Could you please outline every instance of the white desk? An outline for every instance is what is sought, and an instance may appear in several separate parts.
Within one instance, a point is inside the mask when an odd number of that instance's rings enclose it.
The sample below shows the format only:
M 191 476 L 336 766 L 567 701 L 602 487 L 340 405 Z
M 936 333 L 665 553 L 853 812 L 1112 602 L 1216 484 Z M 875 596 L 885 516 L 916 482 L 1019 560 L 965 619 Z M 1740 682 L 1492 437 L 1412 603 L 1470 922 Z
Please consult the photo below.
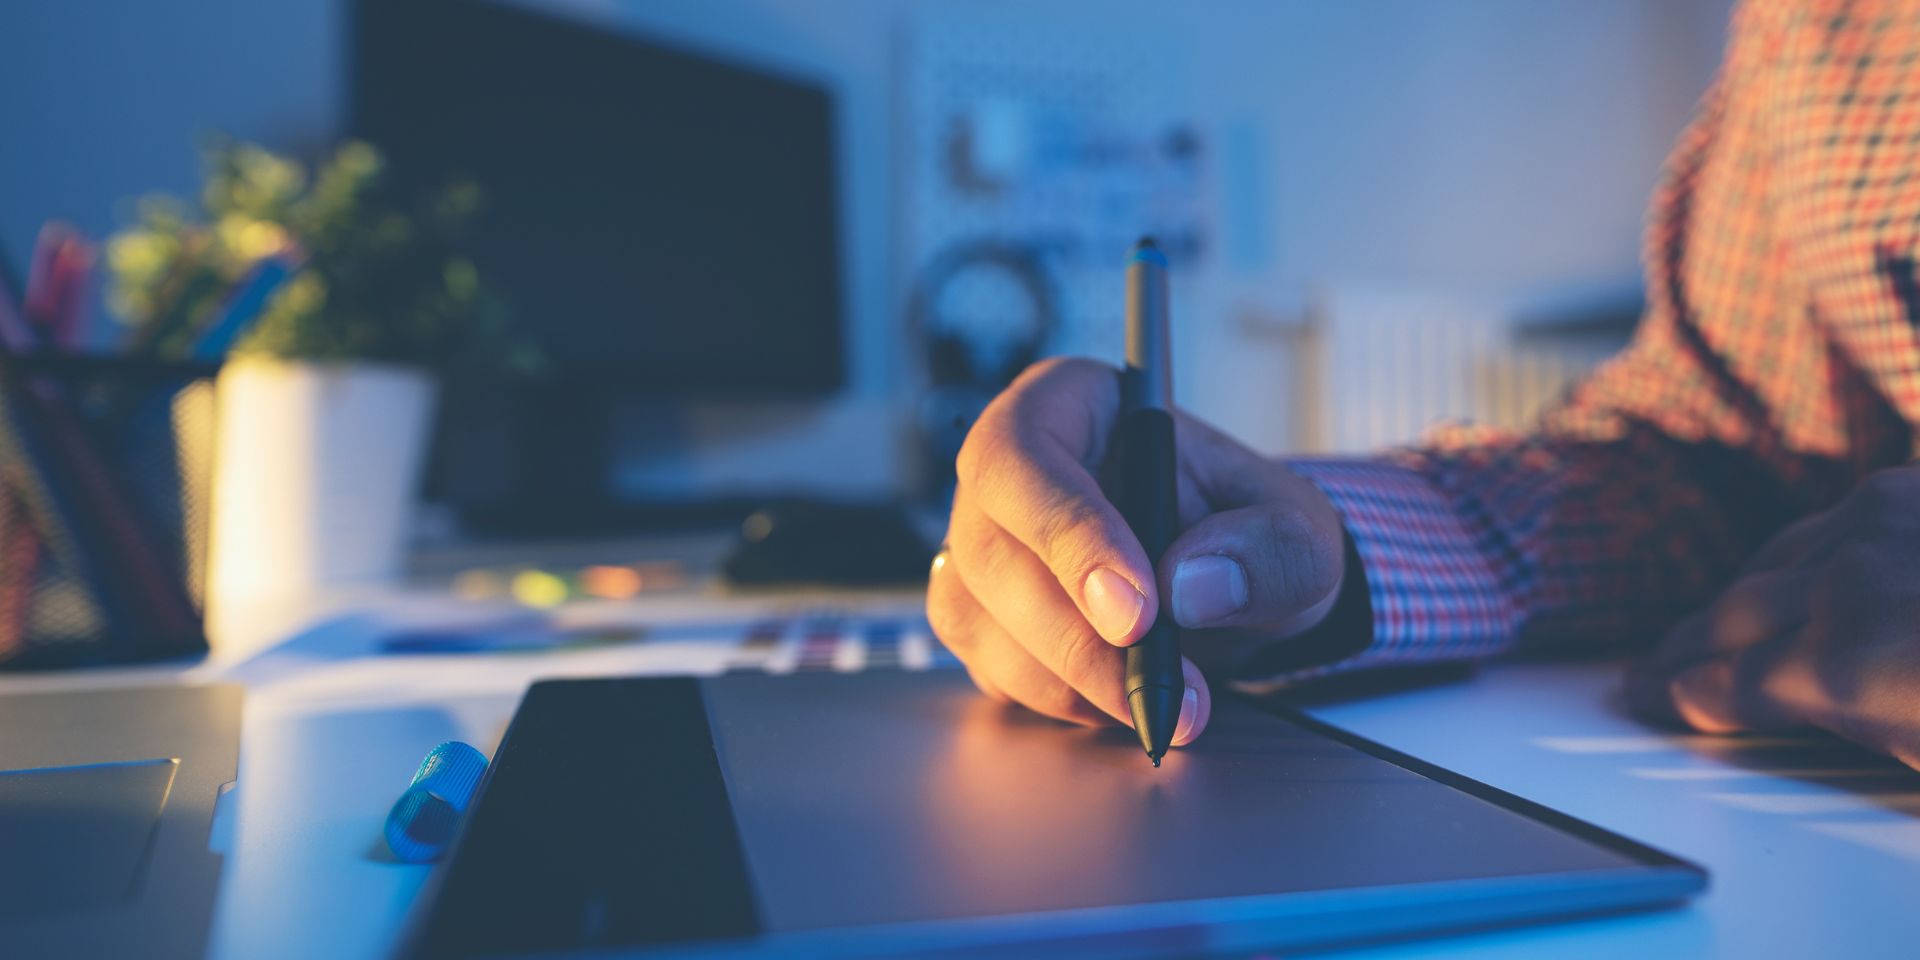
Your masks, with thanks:
M 1592 665 L 1503 665 L 1469 681 L 1321 708 L 1318 715 L 1378 741 L 1704 864 L 1713 874 L 1711 892 L 1691 908 L 1373 949 L 1359 956 L 1624 957 L 1893 957 L 1920 954 L 1920 778 L 1824 743 L 1729 744 L 1651 734 L 1607 705 L 1617 668 Z M 236 812 L 212 941 L 215 958 L 384 957 L 428 869 L 384 861 L 379 825 L 423 754 L 440 740 L 461 739 L 492 752 L 525 685 L 537 677 L 721 668 L 729 648 L 688 638 L 538 655 L 379 656 L 372 651 L 381 623 L 449 614 L 448 600 L 388 597 L 356 599 L 357 613 L 327 616 L 323 607 L 256 618 L 263 630 L 304 622 L 283 645 L 243 662 L 212 662 L 187 669 L 0 678 L 0 691 L 150 681 L 156 678 L 229 679 L 249 686 Z M 716 613 L 715 601 L 661 599 L 604 614 L 674 619 Z M 1828 784 L 1765 770 L 1839 770 Z M 718 612 L 744 617 L 751 613 L 725 605 Z

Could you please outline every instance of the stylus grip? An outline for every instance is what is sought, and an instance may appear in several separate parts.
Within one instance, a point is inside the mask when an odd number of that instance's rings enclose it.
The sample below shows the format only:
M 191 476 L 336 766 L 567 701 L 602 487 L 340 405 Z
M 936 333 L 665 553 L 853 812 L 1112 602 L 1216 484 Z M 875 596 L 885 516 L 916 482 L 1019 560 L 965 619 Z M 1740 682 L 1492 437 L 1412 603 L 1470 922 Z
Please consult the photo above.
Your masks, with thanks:
M 1117 481 L 1118 507 L 1140 543 L 1150 561 L 1157 563 L 1178 534 L 1177 477 L 1173 418 L 1167 410 L 1148 407 L 1123 413 L 1114 438 L 1120 466 Z M 1170 740 L 1183 681 L 1177 632 L 1166 598 L 1162 598 L 1153 622 L 1138 642 L 1127 648 L 1125 681 L 1130 700 L 1135 692 L 1154 687 L 1164 687 L 1173 697 L 1175 715 L 1164 719 L 1149 715 L 1155 726 L 1164 724 L 1166 740 Z M 1151 731 L 1141 730 L 1144 742 Z M 1163 749 L 1166 741 L 1155 735 Z

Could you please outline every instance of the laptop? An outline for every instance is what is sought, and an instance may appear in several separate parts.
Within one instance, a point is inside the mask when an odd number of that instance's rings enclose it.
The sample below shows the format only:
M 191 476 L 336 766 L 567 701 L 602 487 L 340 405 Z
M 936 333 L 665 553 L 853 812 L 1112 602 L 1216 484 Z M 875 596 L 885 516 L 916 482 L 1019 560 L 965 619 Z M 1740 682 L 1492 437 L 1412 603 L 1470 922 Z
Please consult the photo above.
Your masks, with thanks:
M 216 808 L 236 777 L 242 696 L 238 686 L 210 685 L 0 695 L 0 954 L 10 958 L 96 957 L 193 958 L 204 955 L 223 859 L 212 847 Z
M 591 954 L 595 956 L 1155 956 L 1310 949 L 1682 903 L 1705 888 L 1706 872 L 1690 863 L 1276 706 L 1221 696 L 1205 736 L 1153 769 L 1129 731 L 1072 728 L 980 697 L 960 671 L 555 681 L 535 684 L 526 695 L 454 845 L 420 905 L 400 955 L 418 959 Z

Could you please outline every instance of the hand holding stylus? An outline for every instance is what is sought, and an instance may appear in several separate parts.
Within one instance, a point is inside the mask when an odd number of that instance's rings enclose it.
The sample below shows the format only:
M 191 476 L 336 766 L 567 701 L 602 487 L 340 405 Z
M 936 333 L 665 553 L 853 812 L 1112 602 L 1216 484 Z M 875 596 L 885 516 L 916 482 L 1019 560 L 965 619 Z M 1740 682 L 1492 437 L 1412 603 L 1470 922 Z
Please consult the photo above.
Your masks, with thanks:
M 1091 360 L 1047 360 L 1028 370 L 981 414 L 961 451 L 947 550 L 929 578 L 929 620 L 984 692 L 1072 723 L 1131 725 L 1120 649 L 1138 641 L 1166 603 L 1183 630 L 1183 684 L 1193 692 L 1175 725 L 1173 746 L 1188 744 L 1205 728 L 1212 701 L 1196 662 L 1227 671 L 1251 654 L 1305 631 L 1325 619 L 1341 589 L 1343 532 L 1334 506 L 1316 486 L 1194 418 L 1175 412 L 1179 535 L 1155 564 L 1096 479 L 1121 407 L 1119 370 Z

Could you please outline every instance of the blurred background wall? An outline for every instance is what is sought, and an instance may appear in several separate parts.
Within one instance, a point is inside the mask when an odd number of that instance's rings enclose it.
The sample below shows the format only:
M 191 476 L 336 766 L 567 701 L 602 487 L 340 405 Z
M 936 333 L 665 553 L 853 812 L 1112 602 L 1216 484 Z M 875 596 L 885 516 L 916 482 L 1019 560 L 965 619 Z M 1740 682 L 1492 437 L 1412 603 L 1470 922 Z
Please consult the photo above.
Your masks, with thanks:
M 1175 203 L 1200 240 L 1181 277 L 1180 400 L 1265 450 L 1344 449 L 1402 440 L 1437 416 L 1517 421 L 1616 342 L 1637 298 L 1640 221 L 1662 159 L 1718 63 L 1730 0 L 1355 0 L 1323 3 L 1235 0 L 1189 5 L 1073 0 L 902 3 L 885 0 L 517 0 L 823 80 L 838 97 L 849 371 L 844 390 L 813 402 L 634 403 L 622 414 L 619 486 L 638 494 L 673 495 L 770 488 L 881 496 L 902 490 L 916 474 L 922 374 L 906 306 L 945 229 L 966 221 L 1028 223 L 1033 207 L 958 209 L 938 197 L 943 132 L 965 124 L 985 161 L 1015 166 L 1047 130 L 1176 128 L 1198 142 L 1194 172 L 1156 195 L 1124 190 L 1118 203 Z M 154 190 L 191 194 L 198 180 L 197 137 L 213 129 L 294 152 L 315 152 L 340 135 L 344 106 L 343 10 L 336 0 L 67 1 L 10 6 L 0 30 L 0 241 L 23 252 L 40 222 L 57 215 L 103 236 L 124 216 L 126 199 Z M 1047 83 L 1124 76 L 1132 100 L 1091 119 L 1064 116 Z M 1106 309 L 1094 268 L 1061 279 L 1067 314 L 1090 317 Z M 1112 355 L 1118 335 L 1070 322 L 1048 348 Z M 1112 198 L 1097 186 L 1056 204 L 1067 216 Z M 1034 62 L 1068 73 L 1021 73 Z

